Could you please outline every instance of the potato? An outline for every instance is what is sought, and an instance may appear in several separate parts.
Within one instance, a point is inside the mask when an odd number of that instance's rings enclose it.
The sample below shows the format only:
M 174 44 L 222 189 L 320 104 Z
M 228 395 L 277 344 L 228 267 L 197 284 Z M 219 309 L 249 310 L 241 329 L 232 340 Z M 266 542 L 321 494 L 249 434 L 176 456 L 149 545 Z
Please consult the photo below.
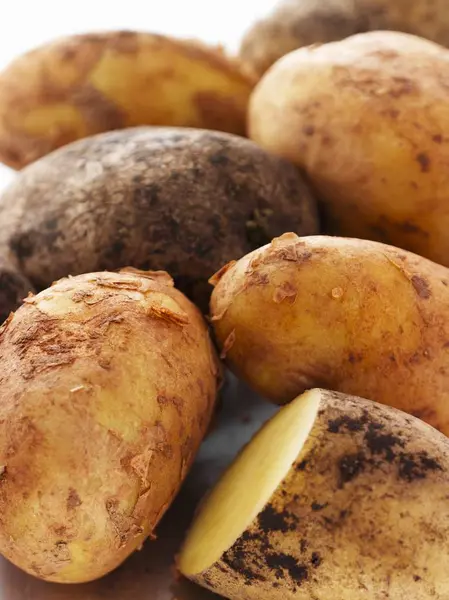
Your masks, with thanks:
M 449 511 L 447 501 L 449 478 L 449 440 L 431 427 L 404 413 L 363 399 L 321 390 L 313 390 L 298 398 L 274 416 L 241 453 L 202 504 L 181 553 L 179 564 L 183 574 L 213 591 L 233 600 L 259 600 L 320 599 L 421 600 L 446 600 L 449 594 L 447 558 L 449 551 Z
M 253 96 L 250 111 L 250 133 L 252 138 L 268 150 L 287 158 L 304 168 L 322 200 L 327 232 L 354 237 L 373 239 L 404 248 L 449 267 L 449 208 L 447 200 L 449 193 L 449 138 L 444 134 L 449 125 L 449 105 L 447 101 L 447 87 L 449 83 L 449 52 L 430 42 L 403 34 L 388 32 L 376 32 L 353 37 L 341 42 L 296 51 L 280 61 L 260 83 Z
M 277 4 L 271 13 L 253 25 L 245 35 L 240 48 L 240 57 L 260 77 L 270 66 L 287 53 L 302 47 L 317 43 L 325 43 L 340 40 L 358 33 L 379 30 L 394 30 L 417 35 L 447 46 L 449 42 L 449 13 L 446 0 L 398 0 L 311 0 L 283 0 Z
M 238 375 L 264 396 L 280 404 L 288 402 L 307 389 L 318 386 L 365 397 L 400 409 L 421 418 L 449 435 L 449 270 L 413 254 L 375 242 L 319 236 L 300 238 L 293 234 L 287 234 L 221 270 L 213 280 L 216 286 L 211 299 L 211 313 L 218 342 L 229 364 Z
M 130 265 L 138 268 L 170 271 L 181 289 L 207 311 L 211 287 L 206 283 L 211 274 L 226 262 L 242 255 L 292 228 L 300 234 L 317 234 L 318 227 L 315 201 L 297 169 L 285 161 L 270 155 L 248 140 L 228 134 L 192 129 L 142 127 L 98 135 L 60 149 L 23 170 L 0 199 L 0 254 L 15 259 L 16 268 L 39 290 L 62 276 L 102 270 L 113 270 Z M 0 306 L 0 314 L 7 315 L 15 303 Z
M 71 583 L 92 580 L 115 568 L 150 535 L 172 501 L 189 468 L 210 421 L 218 384 L 219 368 L 206 326 L 198 310 L 176 289 L 166 273 L 122 272 L 117 274 L 105 272 L 64 279 L 38 295 L 29 297 L 24 305 L 3 325 L 0 334 L 0 553 L 22 569 L 44 580 Z
M 107 33 L 78 35 L 54 41 L 16 59 L 0 76 L 0 160 L 14 168 L 20 168 L 59 147 L 75 140 L 100 132 L 147 124 L 152 125 L 186 126 L 221 130 L 244 135 L 247 101 L 255 80 L 242 69 L 238 61 L 229 59 L 216 48 L 210 48 L 193 41 L 179 40 L 155 34 L 126 31 L 115 31 Z

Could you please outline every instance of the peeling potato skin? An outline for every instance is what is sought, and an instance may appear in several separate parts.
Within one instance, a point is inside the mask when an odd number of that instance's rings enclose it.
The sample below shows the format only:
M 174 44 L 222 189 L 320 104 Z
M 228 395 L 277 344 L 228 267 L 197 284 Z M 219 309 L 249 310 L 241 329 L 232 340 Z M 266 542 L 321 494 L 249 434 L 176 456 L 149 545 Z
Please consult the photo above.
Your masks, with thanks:
M 449 174 L 446 166 L 449 160 L 449 139 L 445 134 L 449 120 L 449 106 L 447 102 L 449 52 L 432 42 L 394 32 L 376 32 L 355 36 L 341 42 L 296 51 L 283 59 L 261 80 L 251 99 L 249 122 L 250 137 L 264 148 L 293 162 L 304 169 L 322 202 L 324 216 L 330 233 L 379 241 L 410 250 L 449 267 L 449 243 L 447 233 L 449 225 Z
M 210 48 L 195 41 L 179 40 L 156 34 L 120 31 L 105 33 L 79 35 L 57 40 L 25 54 L 14 61 L 0 76 L 0 160 L 11 167 L 19 169 L 59 147 L 81 138 L 102 132 L 140 125 L 186 126 L 220 130 L 244 135 L 247 104 L 254 80 L 241 66 L 237 60 L 232 60 L 215 48 Z
M 358 598 L 401 600 L 405 598 L 445 600 L 449 593 L 449 577 L 445 562 L 449 551 L 449 512 L 447 506 L 447 487 L 449 483 L 449 443 L 446 437 L 419 420 L 396 410 L 362 399 L 323 390 L 319 414 L 306 444 L 285 478 L 263 510 L 247 529 L 211 568 L 193 578 L 199 584 L 231 600 L 308 600 L 334 597 L 343 600 Z
M 165 273 L 103 272 L 65 279 L 27 301 L 0 329 L 0 551 L 4 556 L 30 574 L 49 581 L 72 583 L 93 580 L 115 568 L 153 533 L 155 527 L 170 504 L 189 469 L 212 415 L 220 374 L 219 365 L 201 314 L 173 285 L 171 278 Z
M 278 60 L 288 53 L 302 47 L 314 44 L 322 44 L 341 40 L 350 36 L 365 32 L 381 30 L 390 30 L 408 33 L 428 39 L 445 46 L 449 46 L 449 19 L 446 0 L 417 0 L 412 3 L 408 0 L 327 0 L 320 2 L 313 0 L 285 0 L 278 3 L 271 13 L 254 24 L 244 36 L 240 50 L 240 58 L 260 77 Z
M 364 397 L 395 407 L 419 417 L 449 435 L 449 270 L 413 254 L 377 242 L 321 236 L 299 237 L 293 234 L 286 234 L 268 245 L 244 257 L 228 270 L 217 283 L 211 298 L 211 316 L 220 349 L 225 348 L 227 364 L 262 395 L 279 404 L 288 402 L 307 389 L 318 386 Z M 226 343 L 231 335 L 233 344 Z
M 293 228 L 302 235 L 318 233 L 318 221 L 314 197 L 296 167 L 267 153 L 247 139 L 225 133 L 191 129 L 143 127 L 103 134 L 79 141 L 57 151 L 24 169 L 0 198 L 0 255 L 12 255 L 24 275 L 40 290 L 61 277 L 100 270 L 113 270 L 130 265 L 141 269 L 167 270 L 174 278 L 178 287 L 207 312 L 211 289 L 207 280 L 223 263 L 239 257 Z M 16 308 L 6 305 L 4 313 Z

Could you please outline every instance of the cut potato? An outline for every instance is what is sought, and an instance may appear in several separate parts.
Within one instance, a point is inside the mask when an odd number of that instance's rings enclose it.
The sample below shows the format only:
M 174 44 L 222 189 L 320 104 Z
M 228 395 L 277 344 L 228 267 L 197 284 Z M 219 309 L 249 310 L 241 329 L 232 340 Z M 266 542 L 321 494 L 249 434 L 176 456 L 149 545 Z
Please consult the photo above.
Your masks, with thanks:
M 179 568 L 184 575 L 203 586 L 232 600 L 327 600 L 380 599 L 446 600 L 449 593 L 449 575 L 446 565 L 449 548 L 449 511 L 447 501 L 447 487 L 449 483 L 449 440 L 431 427 L 405 413 L 362 399 L 322 390 L 311 390 L 282 409 L 261 430 L 237 458 L 202 504 L 179 557 Z

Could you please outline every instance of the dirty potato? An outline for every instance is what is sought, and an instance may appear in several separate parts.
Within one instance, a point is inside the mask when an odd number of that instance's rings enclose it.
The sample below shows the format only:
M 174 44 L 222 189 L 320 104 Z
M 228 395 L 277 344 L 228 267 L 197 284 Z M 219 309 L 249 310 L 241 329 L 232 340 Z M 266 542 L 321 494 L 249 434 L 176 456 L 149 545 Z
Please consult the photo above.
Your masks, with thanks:
M 449 270 L 413 254 L 376 242 L 320 236 L 300 238 L 293 234 L 287 234 L 221 270 L 213 280 L 216 285 L 211 300 L 211 313 L 218 342 L 230 366 L 245 380 L 263 395 L 280 404 L 290 401 L 306 389 L 319 386 L 369 398 L 413 414 L 449 435 Z
M 241 45 L 240 56 L 251 69 L 260 76 L 272 65 L 285 54 L 302 47 L 318 43 L 326 43 L 340 40 L 359 33 L 380 30 L 391 30 L 413 34 L 436 42 L 445 46 L 449 46 L 449 13 L 446 0 L 359 0 L 283 0 L 277 4 L 272 12 L 254 24 L 245 35 Z
M 399 411 L 363 399 L 321 390 L 313 390 L 298 398 L 274 416 L 245 448 L 201 505 L 179 559 L 180 572 L 203 586 L 231 600 L 307 600 L 316 599 L 425 600 L 446 600 L 449 595 L 449 573 L 446 566 L 449 549 L 449 512 L 447 501 L 449 478 L 449 442 L 447 438 L 421 421 Z
M 247 103 L 254 79 L 243 71 L 238 62 L 227 58 L 220 50 L 191 41 L 186 41 L 155 34 L 126 31 L 106 33 L 78 35 L 58 40 L 27 53 L 14 61 L 0 76 L 0 160 L 14 168 L 20 168 L 59 147 L 75 140 L 100 132 L 141 125 L 187 126 L 221 130 L 244 135 Z
M 176 494 L 207 429 L 215 401 L 219 369 L 206 325 L 197 309 L 175 288 L 169 276 L 163 273 L 123 272 L 119 274 L 103 272 L 65 279 L 36 296 L 32 296 L 0 329 L 0 551 L 6 558 L 29 573 L 45 580 L 70 583 L 92 580 L 115 568 L 151 534 Z
M 449 106 L 447 99 L 449 52 L 431 42 L 404 34 L 389 32 L 375 32 L 352 37 L 344 41 L 296 51 L 285 57 L 262 79 L 252 98 L 250 112 L 250 136 L 265 148 L 289 159 L 305 169 L 323 203 L 328 232 L 355 237 L 373 239 L 410 250 L 449 267 L 449 172 L 446 167 L 449 160 L 449 139 L 446 134 L 449 121 Z
M 138 268 L 169 271 L 180 288 L 206 311 L 211 289 L 207 281 L 211 274 L 229 260 L 238 258 L 292 228 L 303 235 L 318 233 L 318 225 L 315 201 L 297 168 L 287 162 L 269 154 L 247 139 L 224 133 L 191 129 L 142 127 L 103 134 L 79 141 L 57 151 L 24 169 L 0 198 L 0 254 L 15 260 L 18 269 L 39 291 L 60 277 L 99 270 L 113 270 L 130 265 Z M 5 317 L 16 305 L 16 297 L 8 296 L 0 311 Z

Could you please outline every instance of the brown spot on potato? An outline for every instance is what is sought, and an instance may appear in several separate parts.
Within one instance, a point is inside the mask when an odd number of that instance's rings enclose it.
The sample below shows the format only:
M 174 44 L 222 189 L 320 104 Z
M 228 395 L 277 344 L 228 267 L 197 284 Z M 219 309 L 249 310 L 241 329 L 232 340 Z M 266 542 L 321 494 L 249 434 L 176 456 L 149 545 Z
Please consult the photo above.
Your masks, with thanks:
M 277 553 L 273 552 L 269 552 L 266 556 L 265 561 L 266 565 L 273 571 L 276 578 L 282 580 L 285 576 L 285 572 L 290 576 L 294 583 L 300 585 L 309 578 L 309 573 L 308 568 L 292 556 L 282 552 Z
M 284 533 L 296 530 L 298 520 L 296 516 L 287 511 L 279 512 L 270 504 L 268 504 L 258 517 L 258 523 L 263 532 L 268 533 L 274 531 L 278 531 Z
M 436 143 L 441 144 L 443 141 L 443 136 L 441 134 L 437 134 L 432 136 L 432 140 Z
M 311 136 L 314 135 L 315 131 L 315 127 L 312 125 L 307 125 L 302 128 L 303 133 L 307 136 Z
M 397 224 L 398 228 L 405 233 L 418 234 L 425 236 L 426 238 L 430 237 L 428 232 L 423 230 L 419 225 L 410 221 L 406 220 Z
M 357 453 L 345 455 L 339 461 L 338 465 L 340 480 L 339 486 L 342 487 L 347 483 L 351 482 L 354 479 L 360 474 L 362 473 L 365 468 L 365 458 L 362 452 L 357 452 Z
M 417 275 L 413 275 L 411 279 L 412 284 L 419 297 L 423 299 L 429 299 L 432 295 L 428 281 L 424 277 Z
M 322 559 L 318 552 L 313 552 L 311 558 L 311 565 L 312 563 L 313 567 L 318 568 L 321 564 L 322 563 Z
M 70 488 L 69 491 L 66 504 L 67 508 L 67 510 L 72 510 L 81 505 L 83 503 L 82 502 L 77 492 L 74 488 Z
M 425 153 L 421 151 L 416 157 L 417 162 L 419 163 L 421 168 L 421 172 L 426 173 L 430 171 L 430 166 L 431 164 L 429 156 Z

